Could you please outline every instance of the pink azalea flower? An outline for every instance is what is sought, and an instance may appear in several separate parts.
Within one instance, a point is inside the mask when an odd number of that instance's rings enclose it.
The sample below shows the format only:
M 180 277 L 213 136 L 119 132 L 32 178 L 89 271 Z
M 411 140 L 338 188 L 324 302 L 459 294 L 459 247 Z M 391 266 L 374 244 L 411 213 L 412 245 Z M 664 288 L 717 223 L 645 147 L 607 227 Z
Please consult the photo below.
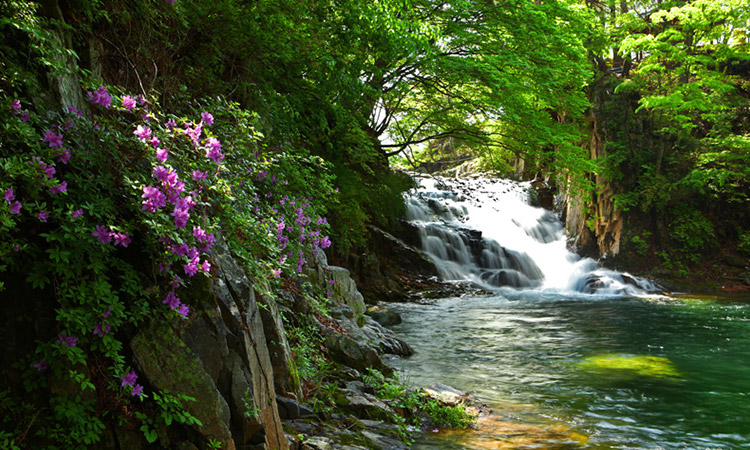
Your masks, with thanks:
M 127 248 L 131 241 L 130 237 L 129 237 L 128 233 L 113 233 L 112 235 L 114 239 L 114 244 L 115 246 L 119 245 L 123 247 Z
M 68 336 L 64 333 L 60 333 L 56 342 L 59 343 L 63 343 L 68 347 L 73 347 L 77 345 L 77 343 L 78 337 Z
M 82 216 L 83 214 L 83 213 L 82 209 L 78 209 L 72 212 L 72 218 L 76 218 Z
M 167 305 L 173 310 L 180 306 L 181 300 L 174 294 L 174 292 L 169 292 L 165 298 L 162 303 Z
M 14 114 L 16 114 L 20 111 L 21 107 L 21 104 L 19 100 L 17 99 L 16 99 L 12 102 L 11 107 L 11 108 L 14 112 Z
M 50 148 L 58 148 L 56 149 L 62 148 L 62 134 L 56 133 L 51 129 L 45 130 L 44 136 L 42 140 L 43 142 L 47 142 Z
M 38 214 L 38 219 L 42 222 L 46 223 L 49 216 L 49 215 L 50 214 L 43 210 L 41 210 Z
M 122 106 L 126 108 L 128 111 L 132 110 L 136 107 L 136 103 L 135 99 L 131 96 L 124 96 L 122 99 Z
M 133 386 L 135 383 L 138 377 L 134 370 L 131 370 L 131 371 L 121 378 L 121 385 L 122 387 L 129 386 Z
M 56 195 L 62 193 L 67 192 L 67 183 L 68 182 L 64 181 L 59 184 L 59 185 L 48 188 L 51 195 Z
M 4 194 L 4 197 L 7 203 L 10 205 L 15 198 L 14 192 L 12 187 L 6 190 Z
M 101 337 L 110 332 L 111 328 L 109 324 L 104 324 L 100 321 L 95 327 L 93 331 L 93 333 Z
M 186 318 L 188 318 L 187 317 L 189 313 L 189 308 L 187 305 L 183 304 L 182 303 L 178 309 L 177 308 L 177 313 L 181 315 Z
M 142 198 L 147 199 L 142 202 L 143 205 L 142 210 L 150 212 L 154 212 L 158 209 L 166 205 L 166 197 L 164 193 L 157 188 L 149 185 L 142 188 L 143 190 Z
M 156 150 L 156 158 L 162 162 L 165 162 L 168 157 L 168 152 L 166 149 L 158 148 Z
M 108 93 L 107 89 L 103 86 L 100 86 L 97 90 L 92 92 L 88 92 L 88 98 L 93 104 L 97 104 L 101 105 L 106 108 L 109 108 L 111 104 L 111 97 Z
M 21 210 L 22 205 L 19 201 L 15 201 L 11 206 L 10 213 L 13 214 L 19 214 Z
M 19 117 L 22 122 L 29 122 L 30 120 L 30 113 L 28 112 L 22 112 Z
M 185 274 L 191 277 L 195 275 L 199 269 L 197 264 L 193 262 L 190 262 L 184 266 L 184 268 Z
M 205 181 L 207 177 L 207 172 L 202 172 L 198 170 L 194 170 L 192 173 L 192 177 L 194 181 L 201 181 L 201 180 Z
M 274 278 L 280 278 L 281 274 L 281 269 L 274 269 L 271 271 Z
M 64 148 L 59 150 L 61 151 L 57 153 L 56 152 L 56 156 L 59 161 L 63 164 L 67 164 L 71 158 L 71 154 L 69 149 Z
M 112 240 L 112 233 L 105 226 L 101 225 L 96 225 L 96 231 L 91 234 L 98 239 L 100 243 L 105 244 Z
M 221 153 L 221 144 L 219 140 L 212 137 L 208 139 L 207 146 L 206 157 L 218 164 L 224 159 L 225 155 Z
M 151 139 L 151 129 L 142 125 L 139 124 L 136 129 L 133 133 L 142 141 L 146 141 Z
M 166 123 L 166 126 L 170 131 L 174 129 L 174 128 L 177 124 L 176 123 L 173 119 L 170 118 Z
M 139 384 L 134 386 L 133 385 L 132 396 L 136 396 L 141 397 L 143 396 L 143 386 Z
M 201 118 L 204 123 L 209 126 L 213 125 L 214 121 L 213 117 L 210 113 L 206 112 L 202 112 L 201 114 Z
M 40 359 L 38 362 L 32 365 L 34 368 L 41 372 L 42 371 L 48 368 L 48 363 L 44 359 Z

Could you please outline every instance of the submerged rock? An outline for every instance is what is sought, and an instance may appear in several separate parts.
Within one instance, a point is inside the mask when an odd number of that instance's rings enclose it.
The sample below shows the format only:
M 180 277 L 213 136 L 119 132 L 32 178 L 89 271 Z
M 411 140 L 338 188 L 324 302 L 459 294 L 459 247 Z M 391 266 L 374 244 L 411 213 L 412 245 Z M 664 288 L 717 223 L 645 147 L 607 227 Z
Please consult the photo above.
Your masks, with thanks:
M 683 376 L 672 361 L 664 357 L 645 355 L 617 354 L 607 354 L 587 357 L 577 364 L 580 369 L 602 374 L 630 377 L 652 377 L 677 379 Z

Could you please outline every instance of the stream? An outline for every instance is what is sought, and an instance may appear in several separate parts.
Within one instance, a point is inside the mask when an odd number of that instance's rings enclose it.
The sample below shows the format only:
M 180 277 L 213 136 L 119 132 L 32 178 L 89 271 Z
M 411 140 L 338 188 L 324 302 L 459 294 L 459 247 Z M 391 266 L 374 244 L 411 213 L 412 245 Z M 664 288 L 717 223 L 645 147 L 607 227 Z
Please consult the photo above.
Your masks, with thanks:
M 566 250 L 561 225 L 551 213 L 528 205 L 528 187 L 503 181 L 486 190 L 487 183 L 451 185 L 442 180 L 428 180 L 409 200 L 410 220 L 421 229 L 424 250 L 434 259 L 444 279 L 473 282 L 494 293 L 436 300 L 423 304 L 399 304 L 389 306 L 401 314 L 404 322 L 393 329 L 416 349 L 414 357 L 390 360 L 402 380 L 419 387 L 436 380 L 467 391 L 488 404 L 494 412 L 479 422 L 477 430 L 459 431 L 433 430 L 417 441 L 413 449 L 729 449 L 750 448 L 750 302 L 744 298 L 725 299 L 657 295 L 658 286 L 646 280 L 600 268 L 595 261 L 580 258 Z

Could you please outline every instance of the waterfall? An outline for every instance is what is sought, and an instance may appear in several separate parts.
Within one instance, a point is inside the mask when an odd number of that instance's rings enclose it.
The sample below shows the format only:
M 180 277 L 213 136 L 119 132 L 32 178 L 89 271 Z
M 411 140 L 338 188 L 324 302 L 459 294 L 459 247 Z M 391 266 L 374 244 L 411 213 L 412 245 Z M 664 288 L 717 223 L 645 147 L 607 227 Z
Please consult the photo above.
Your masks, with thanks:
M 435 263 L 443 280 L 470 281 L 489 290 L 505 287 L 563 292 L 570 291 L 611 295 L 639 295 L 659 289 L 653 283 L 627 274 L 601 268 L 597 262 L 589 258 L 582 258 L 567 249 L 563 224 L 554 213 L 530 205 L 530 183 L 521 183 L 505 179 L 424 177 L 415 179 L 420 186 L 406 198 L 407 219 L 419 229 L 423 250 Z

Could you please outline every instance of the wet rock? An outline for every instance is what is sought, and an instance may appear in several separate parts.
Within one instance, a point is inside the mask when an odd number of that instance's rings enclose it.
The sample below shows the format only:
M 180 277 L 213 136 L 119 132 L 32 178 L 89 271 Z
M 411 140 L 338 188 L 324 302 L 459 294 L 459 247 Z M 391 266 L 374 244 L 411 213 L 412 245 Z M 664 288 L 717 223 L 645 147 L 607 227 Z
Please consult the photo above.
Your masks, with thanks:
M 362 420 L 361 422 L 366 428 L 360 432 L 361 434 L 370 440 L 376 448 L 380 448 L 383 450 L 407 450 L 410 448 L 402 442 L 398 436 L 398 426 L 381 422 L 369 420 Z
M 451 406 L 463 405 L 469 413 L 479 416 L 487 416 L 491 411 L 487 405 L 468 393 L 455 388 L 451 386 L 440 383 L 431 383 L 422 389 L 427 395 L 439 401 L 444 405 Z
M 554 191 L 544 180 L 534 180 L 530 183 L 534 191 L 531 196 L 532 201 L 532 205 L 541 207 L 549 211 L 554 209 L 555 198 Z
M 605 287 L 605 284 L 603 280 L 597 276 L 592 275 L 587 278 L 584 283 L 581 291 L 585 293 L 595 293 L 596 291 Z
M 401 315 L 382 306 L 369 306 L 365 314 L 369 316 L 376 322 L 383 326 L 390 326 L 400 324 L 402 321 Z

